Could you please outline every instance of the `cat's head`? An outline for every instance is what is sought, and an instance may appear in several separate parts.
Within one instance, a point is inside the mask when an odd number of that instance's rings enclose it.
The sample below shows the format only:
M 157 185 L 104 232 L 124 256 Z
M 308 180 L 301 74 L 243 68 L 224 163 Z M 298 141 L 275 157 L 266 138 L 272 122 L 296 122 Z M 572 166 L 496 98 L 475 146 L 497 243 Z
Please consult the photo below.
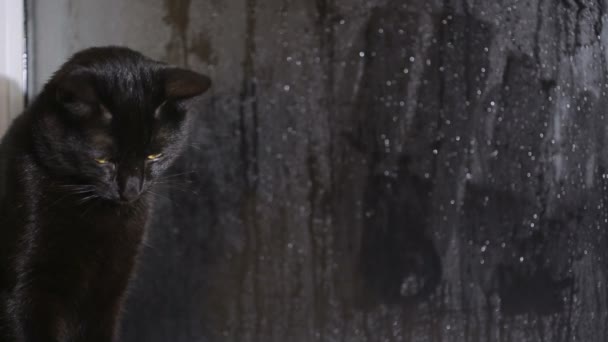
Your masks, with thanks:
M 105 47 L 88 49 L 74 55 L 49 81 L 34 104 L 34 148 L 36 157 L 49 174 L 68 183 L 76 184 L 88 194 L 112 201 L 127 203 L 135 201 L 168 167 L 180 152 L 186 141 L 189 120 L 187 100 L 204 93 L 211 85 L 209 78 L 194 72 L 151 60 L 136 52 L 125 48 Z

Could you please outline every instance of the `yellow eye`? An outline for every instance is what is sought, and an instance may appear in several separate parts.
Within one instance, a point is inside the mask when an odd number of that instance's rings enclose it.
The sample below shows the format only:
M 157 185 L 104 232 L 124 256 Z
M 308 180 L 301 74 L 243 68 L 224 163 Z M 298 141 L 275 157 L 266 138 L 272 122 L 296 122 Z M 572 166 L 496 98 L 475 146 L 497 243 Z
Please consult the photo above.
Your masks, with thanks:
M 152 154 L 147 156 L 147 160 L 151 161 L 155 161 L 161 158 L 164 155 L 161 153 L 157 153 L 159 154 Z
M 95 161 L 99 164 L 101 165 L 109 163 L 108 162 L 108 160 L 104 158 L 96 158 Z

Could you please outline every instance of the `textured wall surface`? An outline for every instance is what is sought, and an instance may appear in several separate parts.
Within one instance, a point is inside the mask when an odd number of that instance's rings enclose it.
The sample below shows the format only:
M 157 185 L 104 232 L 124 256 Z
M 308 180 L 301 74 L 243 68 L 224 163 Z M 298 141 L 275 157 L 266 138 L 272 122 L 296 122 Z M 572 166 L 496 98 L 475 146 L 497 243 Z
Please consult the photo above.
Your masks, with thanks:
M 210 74 L 215 83 L 212 92 L 200 104 L 199 121 L 188 153 L 171 172 L 175 183 L 162 193 L 129 303 L 123 328 L 126 341 L 608 341 L 607 274 L 608 172 L 606 101 L 608 32 L 604 0 L 427 0 L 176 0 L 124 1 L 64 0 L 35 2 L 34 71 L 38 87 L 62 59 L 85 46 L 113 43 L 128 45 L 154 57 Z

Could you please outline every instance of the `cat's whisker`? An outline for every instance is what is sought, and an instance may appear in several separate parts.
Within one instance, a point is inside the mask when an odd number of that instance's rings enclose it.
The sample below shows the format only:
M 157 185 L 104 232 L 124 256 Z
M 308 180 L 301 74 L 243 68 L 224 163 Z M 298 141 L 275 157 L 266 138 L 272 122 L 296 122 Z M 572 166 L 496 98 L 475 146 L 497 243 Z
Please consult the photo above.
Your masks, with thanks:
M 156 198 L 161 198 L 165 199 L 170 202 L 171 202 L 172 204 L 173 200 L 167 196 L 161 194 L 153 191 L 151 190 L 146 191 L 152 195 Z
M 158 179 L 153 181 L 154 184 L 170 183 L 181 184 L 189 184 L 193 182 L 192 180 L 188 179 L 182 179 L 174 178 L 172 179 Z
M 63 196 L 58 199 L 52 203 L 45 209 L 43 210 L 48 211 L 49 211 L 54 207 L 60 203 L 62 201 L 72 195 L 73 195 L 72 193 L 68 192 Z
M 89 201 L 90 205 L 85 209 L 81 215 L 82 218 L 84 218 L 89 211 L 101 202 L 99 201 Z
M 100 197 L 96 194 L 92 194 L 92 195 L 87 196 L 83 198 L 79 199 L 79 204 L 83 204 L 94 199 L 98 198 Z
M 160 187 L 175 187 L 183 189 L 189 189 L 189 185 L 190 187 L 193 183 L 194 182 L 184 183 L 172 181 L 166 181 L 164 182 L 154 182 L 153 185 L 157 185 Z
M 54 187 L 61 190 L 62 191 L 66 191 L 71 193 L 76 194 L 87 192 L 91 192 L 95 190 L 97 188 L 93 185 L 80 185 L 64 184 L 60 184 L 58 185 L 54 185 Z
M 154 198 L 154 200 L 158 200 L 160 198 L 165 199 L 171 204 L 175 204 L 180 205 L 184 203 L 182 202 L 181 202 L 177 199 L 172 198 L 168 196 L 164 195 L 161 194 L 152 190 L 147 190 L 147 192 L 151 194 Z
M 191 181 L 179 182 L 173 180 L 170 180 L 166 181 L 155 181 L 151 184 L 161 187 L 172 186 L 184 188 L 188 188 L 192 186 L 195 182 Z
M 180 191 L 184 193 L 189 193 L 195 195 L 199 195 L 199 192 L 195 191 L 194 190 L 182 187 L 181 188 L 179 184 L 165 183 L 154 183 L 156 184 L 160 187 L 163 187 L 170 190 L 175 190 Z
M 75 188 L 73 187 L 82 188 L 93 188 L 96 186 L 89 184 L 55 184 L 52 186 L 56 187 L 69 188 Z
M 188 147 L 193 148 L 199 151 L 202 151 L 202 148 L 201 147 L 194 144 L 187 144 L 184 146 Z
M 154 185 L 175 184 L 188 185 L 192 183 L 191 181 L 184 181 L 173 179 L 169 179 L 163 180 L 157 179 L 159 180 L 154 180 L 151 182 L 153 186 Z
M 156 248 L 151 244 L 147 242 L 143 241 L 142 241 L 142 245 L 148 249 L 154 250 Z
M 188 172 L 179 173 L 164 175 L 157 178 L 158 179 L 162 180 L 165 179 L 169 179 L 185 175 L 192 175 L 197 173 L 194 171 L 190 171 Z
M 94 192 L 94 189 L 84 189 L 82 190 L 76 190 L 70 191 L 71 193 L 76 195 L 81 194 L 85 194 Z

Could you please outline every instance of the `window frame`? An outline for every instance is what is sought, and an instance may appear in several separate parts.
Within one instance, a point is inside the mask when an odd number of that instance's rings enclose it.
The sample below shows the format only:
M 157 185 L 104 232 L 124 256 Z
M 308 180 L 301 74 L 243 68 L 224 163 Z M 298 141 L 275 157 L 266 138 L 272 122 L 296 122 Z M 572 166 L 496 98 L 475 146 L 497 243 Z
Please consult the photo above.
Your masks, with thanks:
M 0 135 L 2 135 L 11 123 L 12 119 L 18 115 L 23 110 L 25 103 L 25 96 L 27 88 L 26 21 L 26 8 L 24 0 L 2 0 L 0 3 Z

